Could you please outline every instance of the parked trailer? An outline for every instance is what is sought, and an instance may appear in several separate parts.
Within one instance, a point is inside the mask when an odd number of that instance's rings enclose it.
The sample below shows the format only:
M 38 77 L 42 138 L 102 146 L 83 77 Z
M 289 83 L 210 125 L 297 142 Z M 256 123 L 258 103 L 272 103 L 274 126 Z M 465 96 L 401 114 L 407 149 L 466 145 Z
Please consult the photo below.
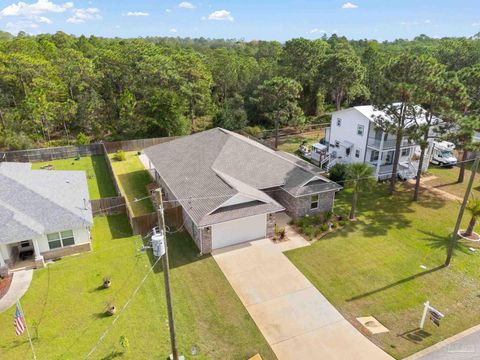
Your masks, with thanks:
M 432 155 L 430 161 L 433 164 L 444 166 L 454 166 L 457 162 L 457 158 L 453 154 L 453 150 L 455 149 L 455 145 L 452 143 L 447 141 L 443 141 L 439 142 L 435 141 L 433 143 L 433 148 Z

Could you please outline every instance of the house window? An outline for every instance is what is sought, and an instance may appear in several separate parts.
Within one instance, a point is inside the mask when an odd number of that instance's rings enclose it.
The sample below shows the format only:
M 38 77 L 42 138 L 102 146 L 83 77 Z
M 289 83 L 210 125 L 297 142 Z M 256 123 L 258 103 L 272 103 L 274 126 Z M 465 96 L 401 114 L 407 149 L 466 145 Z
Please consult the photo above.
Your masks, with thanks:
M 340 147 L 340 141 L 336 140 L 335 143 L 335 147 Z
M 409 148 L 404 148 L 406 149 L 402 149 L 401 155 L 402 157 L 407 156 L 409 156 L 410 150 Z
M 74 245 L 75 243 L 74 238 L 73 231 L 69 230 L 65 231 L 48 234 L 47 235 L 48 243 L 51 250 L 62 247 Z
M 375 150 L 374 149 L 371 153 L 370 162 L 378 161 L 379 157 L 379 152 Z
M 363 136 L 364 132 L 364 125 L 357 125 L 357 134 L 361 136 Z
M 317 194 L 311 196 L 311 203 L 310 208 L 313 209 L 317 209 L 319 205 L 319 195 Z
M 342 119 L 341 118 L 337 118 L 337 126 L 340 127 L 342 122 Z
M 346 149 L 346 156 L 350 156 L 351 150 L 350 146 L 349 148 Z
M 360 158 L 360 150 L 356 149 L 358 150 L 355 150 L 355 156 L 356 158 Z

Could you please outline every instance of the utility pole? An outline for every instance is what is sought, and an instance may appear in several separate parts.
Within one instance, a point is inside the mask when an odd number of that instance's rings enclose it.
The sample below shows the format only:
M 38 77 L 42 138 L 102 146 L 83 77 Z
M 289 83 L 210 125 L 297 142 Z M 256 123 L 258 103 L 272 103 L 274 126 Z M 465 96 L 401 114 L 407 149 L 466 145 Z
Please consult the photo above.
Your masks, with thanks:
M 465 210 L 467 205 L 475 177 L 477 171 L 480 158 L 476 157 L 473 165 L 471 170 L 471 174 L 467 188 L 466 192 L 465 192 L 463 201 L 459 212 L 454 230 L 448 248 L 447 257 L 444 265 L 447 267 L 450 265 L 456 243 L 457 242 L 458 234 L 463 216 Z
M 170 335 L 172 355 L 172 360 L 180 360 L 178 354 L 175 330 L 174 319 L 171 296 L 170 285 L 169 267 L 168 250 L 164 217 L 163 199 L 162 196 L 161 189 L 157 188 L 155 191 L 155 197 L 157 208 L 157 212 L 159 224 L 159 228 L 164 237 L 165 253 L 162 260 L 165 286 L 166 299 L 169 324 Z

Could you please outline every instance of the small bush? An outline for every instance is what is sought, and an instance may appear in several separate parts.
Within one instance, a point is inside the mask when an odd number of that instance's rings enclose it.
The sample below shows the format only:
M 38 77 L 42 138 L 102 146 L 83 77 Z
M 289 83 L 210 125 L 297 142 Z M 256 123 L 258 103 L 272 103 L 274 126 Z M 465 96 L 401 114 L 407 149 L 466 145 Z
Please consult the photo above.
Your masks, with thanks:
M 257 138 L 261 138 L 263 134 L 263 130 L 258 126 L 248 126 L 244 128 L 244 130 L 245 132 L 250 135 Z
M 325 232 L 329 230 L 329 228 L 328 224 L 323 224 L 319 226 L 319 229 L 323 232 Z
M 315 228 L 314 228 L 310 226 L 304 228 L 302 228 L 302 231 L 306 236 L 311 238 L 312 237 L 315 235 Z
M 119 150 L 115 153 L 114 158 L 117 161 L 125 161 L 126 159 L 126 155 L 124 151 L 123 150 Z
M 322 226 L 318 227 L 315 230 L 315 237 L 317 237 L 317 238 L 321 236 L 326 230 L 324 230 L 323 231 Z
M 331 225 L 332 229 L 336 229 L 338 227 L 338 223 L 336 222 L 332 222 Z
M 347 165 L 345 164 L 336 164 L 331 168 L 329 172 L 329 179 L 335 182 L 342 183 L 346 180 L 347 176 Z
M 348 220 L 340 220 L 339 223 L 340 226 L 344 226 L 348 224 Z
M 85 133 L 81 132 L 77 135 L 77 136 L 76 140 L 77 144 L 81 145 L 85 145 L 90 143 L 90 141 L 88 137 Z

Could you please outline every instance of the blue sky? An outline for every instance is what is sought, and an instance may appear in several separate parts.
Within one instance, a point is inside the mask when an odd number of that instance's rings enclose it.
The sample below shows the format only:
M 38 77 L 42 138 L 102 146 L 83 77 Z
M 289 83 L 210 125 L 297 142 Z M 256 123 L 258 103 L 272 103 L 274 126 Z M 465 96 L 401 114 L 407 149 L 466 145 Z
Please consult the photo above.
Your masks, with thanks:
M 356 39 L 365 38 L 381 40 L 391 40 L 397 38 L 410 38 L 423 33 L 433 37 L 454 36 L 470 36 L 480 31 L 480 0 L 319 0 L 315 1 L 301 0 L 294 1 L 280 0 L 181 1 L 159 0 L 71 0 L 25 0 L 18 2 L 10 0 L 0 0 L 0 30 L 16 33 L 21 30 L 32 34 L 51 33 L 61 30 L 68 33 L 114 37 L 165 36 L 224 38 L 274 40 L 284 41 L 296 37 L 316 38 L 334 33 Z

